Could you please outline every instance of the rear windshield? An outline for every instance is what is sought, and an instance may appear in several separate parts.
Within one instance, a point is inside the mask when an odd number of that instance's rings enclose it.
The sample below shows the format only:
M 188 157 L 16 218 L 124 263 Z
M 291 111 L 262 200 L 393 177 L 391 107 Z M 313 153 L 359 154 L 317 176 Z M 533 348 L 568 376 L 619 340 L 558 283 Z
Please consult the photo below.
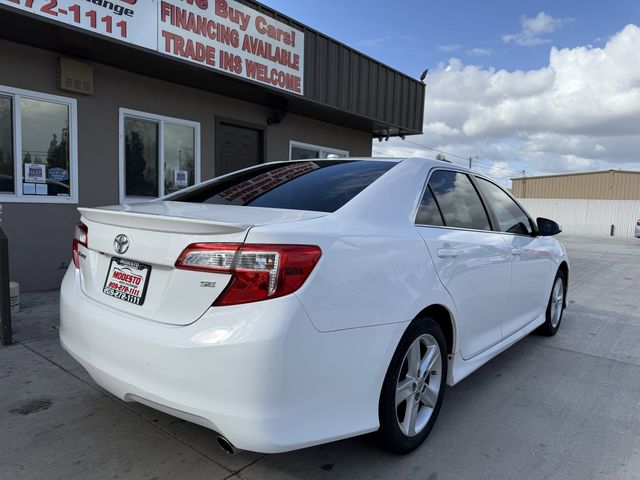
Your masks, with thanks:
M 248 171 L 240 172 L 207 183 L 188 191 L 176 193 L 165 199 L 171 201 L 290 209 L 329 212 L 335 212 L 395 165 L 395 162 L 356 160 L 327 160 L 325 161 L 295 161 L 284 163 L 260 165 Z

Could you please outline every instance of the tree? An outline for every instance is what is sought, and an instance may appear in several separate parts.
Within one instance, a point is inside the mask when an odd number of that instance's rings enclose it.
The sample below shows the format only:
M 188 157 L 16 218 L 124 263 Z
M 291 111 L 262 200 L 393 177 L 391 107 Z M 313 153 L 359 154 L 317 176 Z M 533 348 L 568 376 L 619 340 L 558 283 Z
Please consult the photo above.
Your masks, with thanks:
M 58 142 L 57 134 L 53 134 L 47 154 L 47 165 L 49 169 L 57 167 L 68 170 L 68 157 L 67 152 L 68 152 L 66 139 L 63 136 L 62 141 Z
M 157 187 L 155 183 L 145 178 L 145 172 L 147 165 L 145 157 L 145 148 L 139 132 L 135 131 L 130 131 L 126 137 L 125 153 L 126 163 L 126 194 L 133 196 L 157 196 Z

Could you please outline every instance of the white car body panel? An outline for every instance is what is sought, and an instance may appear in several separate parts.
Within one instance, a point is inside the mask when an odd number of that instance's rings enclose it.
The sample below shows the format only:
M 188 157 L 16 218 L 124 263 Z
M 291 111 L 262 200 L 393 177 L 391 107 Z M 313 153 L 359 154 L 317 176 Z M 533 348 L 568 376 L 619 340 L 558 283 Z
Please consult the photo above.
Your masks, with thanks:
M 458 332 L 459 330 L 458 344 L 463 358 L 469 359 L 500 342 L 502 338 L 501 326 L 507 318 L 504 298 L 510 287 L 511 273 L 511 253 L 500 233 L 433 227 L 418 227 L 419 232 L 427 245 L 440 280 L 454 300 L 458 298 L 465 300 L 456 302 Z M 446 256 L 448 253 L 456 257 Z
M 511 277 L 511 282 L 508 311 L 502 326 L 502 337 L 506 338 L 525 327 L 534 320 L 545 313 L 550 291 L 549 280 L 554 278 L 561 260 L 565 255 L 563 249 L 557 250 L 558 241 L 549 237 L 529 237 L 520 235 L 502 234 L 509 246 L 509 250 L 516 254 L 512 256 Z
M 297 298 L 292 296 L 240 306 L 212 308 L 196 322 L 185 326 L 168 325 L 122 314 L 83 295 L 80 289 L 80 273 L 70 268 L 64 279 L 61 291 L 61 343 L 84 367 L 98 384 L 122 400 L 140 402 L 224 434 L 237 448 L 268 453 L 281 452 L 374 431 L 378 428 L 377 397 L 391 357 L 408 322 L 321 334 L 313 326 Z M 337 394 L 347 388 L 348 395 Z M 361 347 L 354 356 L 356 343 Z
M 61 288 L 61 343 L 101 386 L 123 400 L 139 402 L 218 431 L 237 448 L 270 453 L 292 450 L 377 430 L 379 395 L 389 362 L 407 326 L 427 308 L 438 306 L 451 316 L 452 344 L 449 354 L 448 384 L 456 383 L 541 324 L 556 270 L 568 259 L 560 243 L 549 237 L 528 237 L 414 225 L 415 212 L 431 169 L 467 170 L 427 159 L 407 159 L 399 163 L 334 214 L 265 208 L 153 202 L 142 205 L 80 210 L 88 228 L 89 249 L 81 247 L 80 269 L 70 266 Z M 308 279 L 295 293 L 278 298 L 236 306 L 210 307 L 230 279 L 230 275 L 173 269 L 176 259 L 187 245 L 198 242 L 217 242 L 318 245 L 323 254 Z M 125 258 L 152 265 L 148 297 L 141 308 L 101 294 L 116 234 L 126 233 L 133 240 Z M 456 259 L 440 259 L 436 251 L 450 244 L 461 251 Z M 529 264 L 537 277 L 531 285 L 525 281 Z M 215 287 L 201 288 L 200 281 L 215 282 Z M 511 251 L 515 248 L 524 251 L 515 259 Z

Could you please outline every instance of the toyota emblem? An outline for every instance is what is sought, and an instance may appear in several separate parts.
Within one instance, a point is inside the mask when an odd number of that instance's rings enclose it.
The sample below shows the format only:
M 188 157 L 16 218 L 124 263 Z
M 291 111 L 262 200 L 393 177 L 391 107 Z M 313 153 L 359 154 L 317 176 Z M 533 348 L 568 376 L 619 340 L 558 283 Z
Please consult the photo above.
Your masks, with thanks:
M 126 253 L 128 249 L 130 244 L 130 240 L 125 234 L 120 234 L 115 237 L 114 244 L 114 249 L 118 254 L 122 254 Z

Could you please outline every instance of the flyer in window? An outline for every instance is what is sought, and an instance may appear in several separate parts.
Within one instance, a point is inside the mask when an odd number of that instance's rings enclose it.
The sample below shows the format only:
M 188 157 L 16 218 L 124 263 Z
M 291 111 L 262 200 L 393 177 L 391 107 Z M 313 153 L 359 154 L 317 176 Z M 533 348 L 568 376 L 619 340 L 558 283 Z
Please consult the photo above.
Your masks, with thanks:
M 25 163 L 24 181 L 30 183 L 46 183 L 46 165 L 42 164 Z
M 174 185 L 177 187 L 187 187 L 188 185 L 188 171 L 184 170 L 178 170 L 174 171 Z

